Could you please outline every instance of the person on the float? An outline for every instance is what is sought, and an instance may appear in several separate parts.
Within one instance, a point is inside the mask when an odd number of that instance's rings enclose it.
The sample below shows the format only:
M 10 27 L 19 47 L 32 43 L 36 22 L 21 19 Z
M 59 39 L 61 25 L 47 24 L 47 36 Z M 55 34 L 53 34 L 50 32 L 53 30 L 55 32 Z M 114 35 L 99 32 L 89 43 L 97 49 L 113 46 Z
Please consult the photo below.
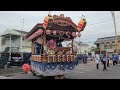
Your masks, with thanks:
M 43 44 L 41 44 L 37 42 L 38 48 L 37 47 L 38 53 L 39 54 L 43 54 Z
M 58 42 L 57 45 L 57 47 L 62 47 L 62 46 L 61 42 Z
M 34 42 L 34 45 L 35 55 L 38 55 L 38 51 L 37 48 L 38 50 L 38 46 L 37 42 Z
M 56 49 L 57 46 L 55 41 L 52 39 L 48 41 L 47 44 L 48 49 L 52 50 Z

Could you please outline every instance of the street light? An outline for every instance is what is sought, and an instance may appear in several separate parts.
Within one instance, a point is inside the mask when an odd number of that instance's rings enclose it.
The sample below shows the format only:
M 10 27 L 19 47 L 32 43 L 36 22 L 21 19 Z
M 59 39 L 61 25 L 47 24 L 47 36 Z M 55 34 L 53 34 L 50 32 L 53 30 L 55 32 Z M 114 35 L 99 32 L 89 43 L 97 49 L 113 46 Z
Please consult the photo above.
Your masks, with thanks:
M 114 24 L 114 28 L 116 37 L 116 54 L 118 54 L 118 37 L 116 27 L 116 22 L 115 15 L 114 11 L 111 11 L 112 16 Z

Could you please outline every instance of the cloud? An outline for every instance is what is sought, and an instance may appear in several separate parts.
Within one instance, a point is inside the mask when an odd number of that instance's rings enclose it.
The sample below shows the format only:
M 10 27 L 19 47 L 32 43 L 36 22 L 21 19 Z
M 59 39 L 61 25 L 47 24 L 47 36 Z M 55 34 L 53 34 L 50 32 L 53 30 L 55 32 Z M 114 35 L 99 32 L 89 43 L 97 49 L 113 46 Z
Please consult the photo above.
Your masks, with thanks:
M 77 25 L 82 15 L 82 13 L 85 17 L 87 21 L 87 24 L 84 31 L 82 32 L 81 33 L 81 38 L 76 39 L 91 43 L 95 43 L 93 42 L 98 38 L 110 36 L 114 36 L 115 35 L 114 31 L 114 27 L 111 12 L 109 11 L 51 11 L 52 16 L 53 15 L 55 14 L 57 15 L 64 14 L 64 16 L 71 17 L 72 21 Z M 49 11 L 0 11 L 0 33 L 4 32 L 5 30 L 9 28 L 12 29 L 22 29 L 22 24 L 23 26 L 22 19 L 24 19 L 24 29 L 25 31 L 29 31 L 38 23 L 42 23 L 44 19 L 45 16 L 48 15 Z M 118 34 L 120 35 L 120 30 L 119 32 L 120 26 L 119 28 L 120 24 L 119 22 L 120 18 L 120 12 L 118 11 L 116 11 L 115 14 L 116 15 L 117 29 Z

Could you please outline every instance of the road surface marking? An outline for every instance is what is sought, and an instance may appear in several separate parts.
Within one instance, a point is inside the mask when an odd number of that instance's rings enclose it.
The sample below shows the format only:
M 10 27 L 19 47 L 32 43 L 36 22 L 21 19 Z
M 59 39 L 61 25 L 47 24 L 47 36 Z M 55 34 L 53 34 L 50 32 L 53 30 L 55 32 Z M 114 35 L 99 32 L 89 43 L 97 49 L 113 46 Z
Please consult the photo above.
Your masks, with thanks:
M 0 79 L 13 79 L 8 77 L 2 76 L 0 76 Z

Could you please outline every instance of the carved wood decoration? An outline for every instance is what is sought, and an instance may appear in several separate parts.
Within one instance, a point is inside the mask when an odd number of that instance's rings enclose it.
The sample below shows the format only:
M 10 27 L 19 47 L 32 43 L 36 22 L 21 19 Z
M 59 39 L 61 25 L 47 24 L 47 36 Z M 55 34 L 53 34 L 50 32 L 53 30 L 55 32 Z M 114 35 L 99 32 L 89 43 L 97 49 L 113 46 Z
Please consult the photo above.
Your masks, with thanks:
M 47 63 L 56 62 L 70 62 L 74 59 L 74 55 L 73 54 L 69 55 L 57 55 L 53 54 L 55 55 L 48 55 L 43 57 L 40 55 L 32 55 L 32 60 L 38 62 L 49 62 Z
M 46 29 L 43 29 L 43 24 L 41 23 L 42 24 L 37 24 L 26 36 L 28 39 L 29 37 L 32 42 L 32 59 L 33 61 L 46 63 L 47 61 L 48 63 L 55 62 L 70 62 L 74 59 L 74 55 L 72 51 L 73 51 L 73 47 L 72 46 L 70 47 L 60 47 L 56 48 L 55 53 L 52 53 L 48 54 L 47 52 L 46 56 L 45 53 L 48 51 L 45 51 L 46 42 L 50 39 L 51 39 L 51 38 L 56 40 L 57 41 L 61 42 L 65 40 L 73 40 L 75 37 L 77 31 L 78 33 L 77 29 L 77 25 L 74 23 L 72 21 L 70 17 L 65 17 L 64 14 L 60 14 L 62 15 L 57 16 L 59 15 L 53 15 L 53 19 L 49 19 L 48 21 L 48 25 L 47 25 Z M 44 52 L 43 52 L 44 54 L 42 55 L 34 55 L 34 42 L 35 40 L 33 39 L 37 39 L 38 36 L 42 38 L 43 40 Z M 43 31 L 40 35 L 36 36 L 34 34 L 36 33 L 36 35 L 39 34 L 35 32 L 38 32 L 38 30 L 42 29 Z M 30 38 L 33 34 L 34 38 Z M 48 31 L 47 33 L 45 32 Z
M 76 24 L 73 23 L 70 17 L 64 17 L 64 15 L 62 14 L 59 16 L 55 15 L 53 16 L 53 20 L 49 20 L 48 28 L 52 30 L 54 29 L 57 30 L 70 31 L 75 31 L 75 33 L 77 28 Z M 59 29 L 58 30 L 58 28 L 59 28 Z

